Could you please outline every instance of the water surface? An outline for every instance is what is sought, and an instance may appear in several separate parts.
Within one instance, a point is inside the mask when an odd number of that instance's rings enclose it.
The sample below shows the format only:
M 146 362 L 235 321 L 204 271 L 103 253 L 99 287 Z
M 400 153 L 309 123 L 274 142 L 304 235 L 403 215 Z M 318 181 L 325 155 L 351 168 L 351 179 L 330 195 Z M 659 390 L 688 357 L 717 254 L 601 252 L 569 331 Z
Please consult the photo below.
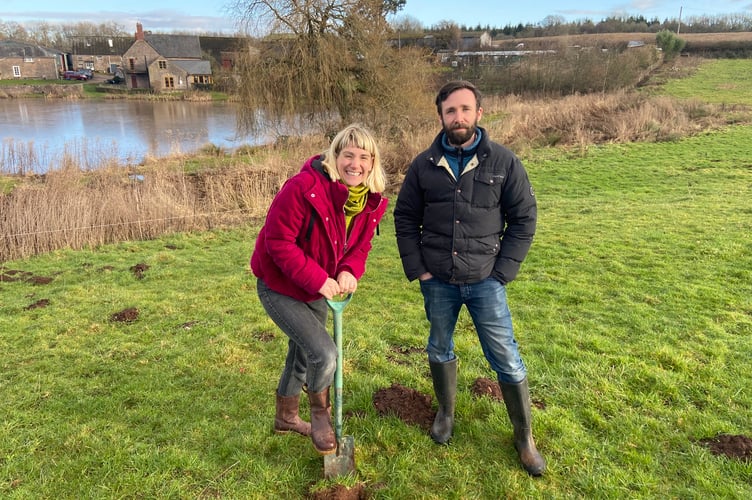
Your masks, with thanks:
M 62 156 L 68 155 L 77 159 L 81 168 L 95 168 L 108 160 L 114 159 L 121 163 L 137 164 L 147 157 L 161 157 L 174 153 L 192 153 L 209 144 L 229 150 L 245 145 L 255 145 L 275 140 L 270 136 L 236 136 L 236 105 L 231 103 L 168 101 L 112 100 L 0 99 L 0 171 L 12 172 L 21 167 L 28 168 L 29 158 L 34 155 L 34 171 L 40 173 L 56 166 Z

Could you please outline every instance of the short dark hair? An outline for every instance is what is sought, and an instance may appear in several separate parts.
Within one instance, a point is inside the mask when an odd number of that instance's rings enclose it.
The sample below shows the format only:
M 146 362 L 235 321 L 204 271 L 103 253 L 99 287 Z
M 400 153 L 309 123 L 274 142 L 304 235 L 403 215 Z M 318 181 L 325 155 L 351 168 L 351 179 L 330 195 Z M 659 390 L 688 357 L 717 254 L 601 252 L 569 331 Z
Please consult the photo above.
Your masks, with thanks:
M 446 101 L 450 94 L 458 90 L 465 89 L 472 91 L 475 97 L 477 108 L 480 108 L 481 102 L 481 94 L 475 85 L 468 81 L 462 80 L 454 80 L 446 83 L 439 91 L 436 98 L 436 105 L 439 116 L 442 116 L 442 105 L 444 101 Z

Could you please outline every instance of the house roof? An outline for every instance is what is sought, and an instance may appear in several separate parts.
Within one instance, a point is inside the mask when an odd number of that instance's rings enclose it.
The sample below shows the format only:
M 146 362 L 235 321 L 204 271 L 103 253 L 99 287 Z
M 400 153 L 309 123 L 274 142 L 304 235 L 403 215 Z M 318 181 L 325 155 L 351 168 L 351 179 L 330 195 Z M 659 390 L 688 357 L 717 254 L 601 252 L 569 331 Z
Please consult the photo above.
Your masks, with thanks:
M 150 45 L 163 57 L 168 58 L 191 58 L 200 59 L 202 55 L 201 47 L 199 37 L 194 35 L 166 35 L 146 33 L 144 39 Z
M 56 57 L 64 53 L 53 49 L 33 44 L 7 39 L 3 40 L 0 40 L 0 57 L 16 57 L 20 58 L 33 57 Z
M 70 38 L 72 39 L 72 53 L 76 55 L 98 55 L 113 54 L 120 55 L 124 54 L 133 43 L 133 37 L 129 36 L 75 36 Z
M 174 64 L 181 68 L 189 75 L 212 75 L 211 65 L 209 61 L 205 60 L 181 60 L 171 60 L 170 63 Z

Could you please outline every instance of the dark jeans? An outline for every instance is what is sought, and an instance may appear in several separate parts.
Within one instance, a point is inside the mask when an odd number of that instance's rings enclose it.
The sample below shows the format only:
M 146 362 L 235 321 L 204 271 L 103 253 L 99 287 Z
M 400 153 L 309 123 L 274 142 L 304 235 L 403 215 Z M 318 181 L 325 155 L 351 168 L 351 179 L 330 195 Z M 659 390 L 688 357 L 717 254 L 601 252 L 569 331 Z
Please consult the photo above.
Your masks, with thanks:
M 337 351 L 333 340 L 326 328 L 328 307 L 324 298 L 308 303 L 302 302 L 269 289 L 262 280 L 257 280 L 257 291 L 261 302 L 268 315 L 288 337 L 288 351 L 284 367 L 277 390 L 280 396 L 290 396 L 299 394 L 305 382 L 310 392 L 318 393 L 331 385 L 336 368 Z
M 420 282 L 427 319 L 431 322 L 427 350 L 429 361 L 442 363 L 455 359 L 453 336 L 461 307 L 465 305 L 473 321 L 484 355 L 500 381 L 507 383 L 517 383 L 526 378 L 526 368 L 520 356 L 514 335 L 511 315 L 508 307 L 505 286 L 493 278 L 488 278 L 478 283 L 459 285 L 447 283 L 435 278 Z

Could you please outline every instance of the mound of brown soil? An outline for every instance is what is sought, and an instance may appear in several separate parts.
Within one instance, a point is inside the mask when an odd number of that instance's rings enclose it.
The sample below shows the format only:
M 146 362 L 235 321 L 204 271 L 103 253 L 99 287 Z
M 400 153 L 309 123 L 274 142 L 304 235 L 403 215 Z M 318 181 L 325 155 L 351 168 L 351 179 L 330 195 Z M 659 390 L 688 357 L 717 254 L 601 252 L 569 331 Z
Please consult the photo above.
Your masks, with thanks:
M 486 396 L 498 401 L 503 401 L 502 391 L 498 382 L 488 378 L 477 378 L 472 385 L 471 390 L 472 394 L 476 397 Z
M 39 308 L 43 308 L 48 306 L 50 302 L 49 299 L 41 299 L 25 307 L 26 310 L 30 310 Z
M 138 318 L 139 314 L 139 310 L 134 307 L 130 308 L 127 308 L 119 312 L 112 314 L 110 319 L 115 322 L 122 322 L 129 323 L 134 321 Z
M 711 438 L 704 438 L 699 440 L 700 444 L 706 447 L 715 455 L 724 455 L 729 458 L 736 459 L 747 462 L 752 461 L 752 438 L 744 435 L 735 435 L 720 434 Z
M 37 285 L 43 285 L 51 283 L 54 279 L 52 277 L 42 276 L 36 276 L 32 273 L 25 271 L 10 269 L 0 268 L 0 282 L 8 282 L 25 281 Z
M 348 488 L 343 485 L 335 485 L 327 489 L 314 492 L 310 494 L 309 498 L 313 500 L 364 500 L 368 497 L 363 484 L 357 484 L 352 487 Z
M 416 425 L 427 431 L 429 430 L 431 426 L 436 413 L 431 407 L 432 399 L 431 395 L 423 394 L 413 389 L 405 387 L 397 383 L 393 383 L 391 387 L 381 389 L 375 392 L 373 396 L 373 404 L 380 416 L 385 416 L 394 415 L 406 423 L 412 425 Z
M 139 263 L 135 265 L 130 267 L 131 272 L 133 273 L 137 280 L 138 279 L 143 279 L 145 271 L 147 271 L 150 267 L 150 266 L 144 263 Z

